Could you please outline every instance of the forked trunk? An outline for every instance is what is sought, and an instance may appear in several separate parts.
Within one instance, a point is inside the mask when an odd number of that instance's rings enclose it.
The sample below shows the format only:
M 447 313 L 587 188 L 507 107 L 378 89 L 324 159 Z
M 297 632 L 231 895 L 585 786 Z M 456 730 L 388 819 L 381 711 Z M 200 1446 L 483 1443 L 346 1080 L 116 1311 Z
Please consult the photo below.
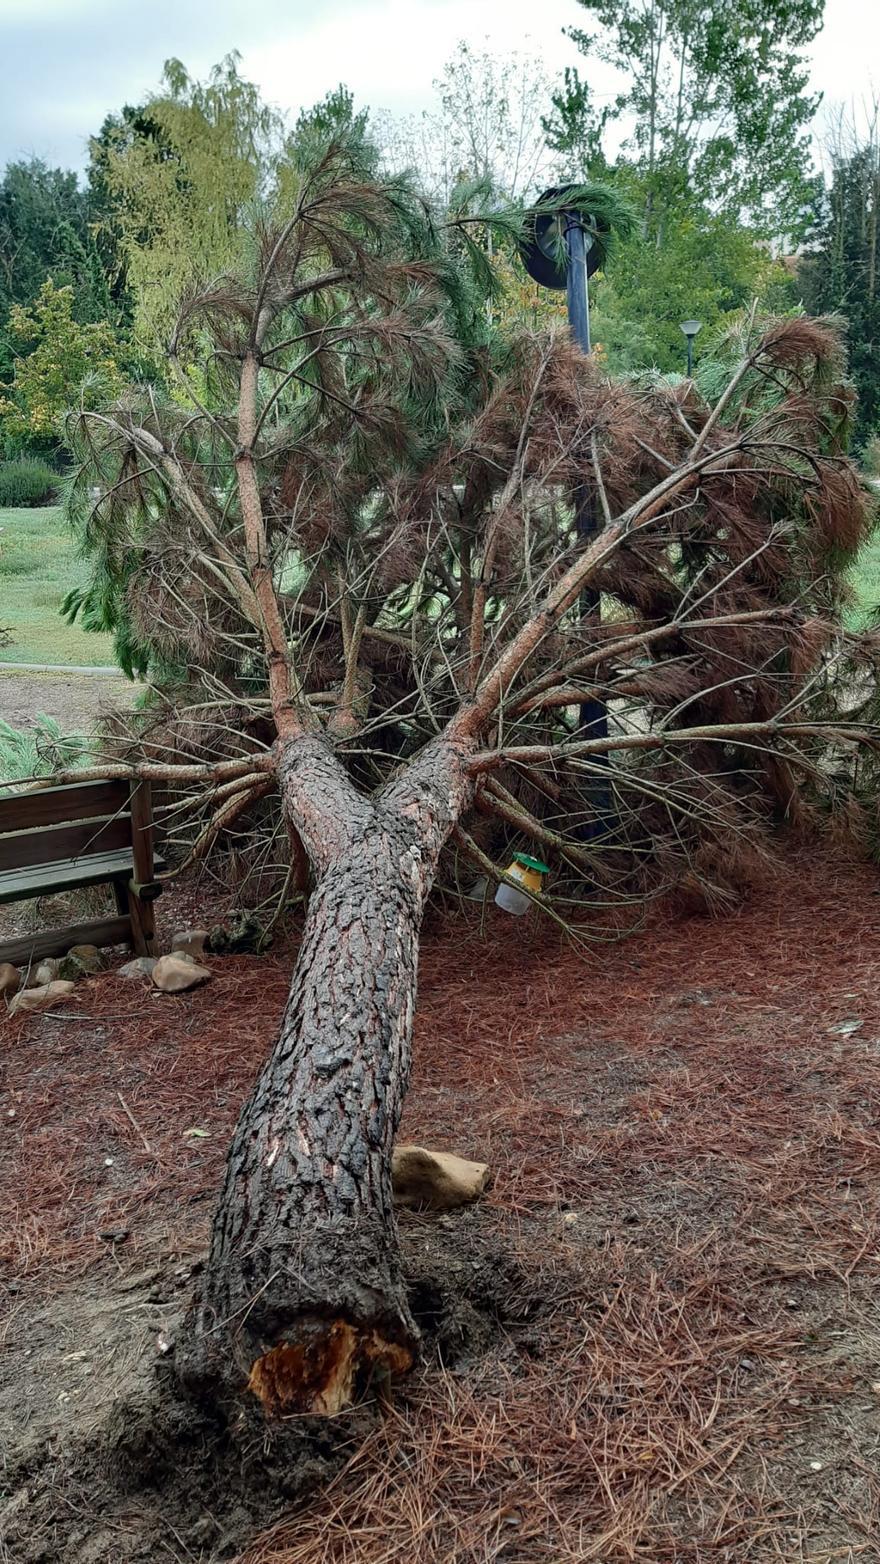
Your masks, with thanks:
M 285 807 L 305 843 L 317 877 L 279 1038 L 238 1121 L 214 1225 L 209 1260 L 181 1354 L 183 1378 L 222 1399 L 248 1388 L 270 1414 L 301 1412 L 331 1413 L 352 1400 L 371 1373 L 398 1373 L 412 1366 L 418 1339 L 400 1269 L 391 1191 L 391 1152 L 409 1074 L 420 924 L 442 845 L 470 795 L 461 750 L 437 742 L 374 800 L 359 795 L 322 740 L 306 737 L 284 748 L 279 769 Z

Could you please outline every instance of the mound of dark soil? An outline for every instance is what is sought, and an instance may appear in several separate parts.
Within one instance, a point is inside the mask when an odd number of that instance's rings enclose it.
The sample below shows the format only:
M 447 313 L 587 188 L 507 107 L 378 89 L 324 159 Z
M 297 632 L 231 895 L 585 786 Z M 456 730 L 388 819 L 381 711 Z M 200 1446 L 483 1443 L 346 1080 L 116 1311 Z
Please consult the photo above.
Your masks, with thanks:
M 215 1564 L 235 1557 L 259 1531 L 336 1473 L 385 1413 L 378 1397 L 334 1419 L 290 1418 L 269 1426 L 256 1404 L 244 1402 L 229 1413 L 197 1405 L 182 1393 L 174 1368 L 173 1337 L 183 1318 L 191 1268 L 181 1267 L 169 1276 L 160 1270 L 110 1284 L 92 1274 L 87 1282 L 53 1300 L 27 1322 L 35 1373 L 17 1373 L 0 1381 L 0 1411 L 4 1427 L 18 1431 L 6 1453 L 5 1500 L 0 1517 L 0 1556 L 17 1564 L 138 1564 L 161 1557 Z M 403 1238 L 413 1312 L 423 1331 L 425 1360 L 462 1373 L 491 1347 L 502 1354 L 540 1306 L 478 1210 L 455 1217 L 406 1217 Z

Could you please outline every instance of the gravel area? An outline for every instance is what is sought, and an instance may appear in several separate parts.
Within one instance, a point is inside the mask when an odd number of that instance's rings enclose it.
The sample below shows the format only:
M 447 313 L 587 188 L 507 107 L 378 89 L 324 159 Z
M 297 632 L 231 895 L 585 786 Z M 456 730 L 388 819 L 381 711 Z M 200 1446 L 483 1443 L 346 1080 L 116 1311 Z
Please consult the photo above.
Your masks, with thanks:
M 133 706 L 138 687 L 122 676 L 76 670 L 23 671 L 11 665 L 0 666 L 0 718 L 17 728 L 30 727 L 39 713 L 56 719 L 69 732 L 89 732 L 103 711 Z

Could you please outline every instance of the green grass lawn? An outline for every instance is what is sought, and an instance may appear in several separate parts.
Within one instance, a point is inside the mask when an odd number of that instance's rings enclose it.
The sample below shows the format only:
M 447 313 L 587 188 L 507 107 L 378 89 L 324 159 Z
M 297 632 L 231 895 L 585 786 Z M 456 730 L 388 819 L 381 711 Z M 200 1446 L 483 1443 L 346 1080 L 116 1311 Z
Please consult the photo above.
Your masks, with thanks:
M 0 509 L 0 627 L 12 630 L 11 644 L 0 646 L 0 662 L 13 663 L 30 662 L 62 665 L 107 666 L 114 664 L 111 636 L 88 633 L 63 621 L 59 609 L 67 590 L 84 581 L 86 573 L 58 506 L 32 509 Z M 858 628 L 880 605 L 880 530 L 861 553 L 851 573 L 858 604 L 849 615 L 851 627 Z
M 857 606 L 848 616 L 851 628 L 861 628 L 880 608 L 880 530 L 878 530 L 860 554 L 851 572 L 850 578 L 857 598 Z
M 60 616 L 60 604 L 70 588 L 85 581 L 86 568 L 76 555 L 76 547 L 57 506 L 31 509 L 0 509 L 0 628 L 11 630 L 11 642 L 0 647 L 0 662 L 15 663 L 27 662 L 85 666 L 112 665 L 114 661 L 111 636 L 86 633 L 78 625 L 68 626 Z

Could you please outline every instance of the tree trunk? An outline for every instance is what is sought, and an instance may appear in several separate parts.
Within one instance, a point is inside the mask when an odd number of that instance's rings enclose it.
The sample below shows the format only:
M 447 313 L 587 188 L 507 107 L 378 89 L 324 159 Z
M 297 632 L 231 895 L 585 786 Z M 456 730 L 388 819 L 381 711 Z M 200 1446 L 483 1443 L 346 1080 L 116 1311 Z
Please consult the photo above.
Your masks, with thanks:
M 420 924 L 441 848 L 471 794 L 464 747 L 436 740 L 373 800 L 359 795 L 323 739 L 308 736 L 281 748 L 279 773 L 285 809 L 304 842 L 317 876 L 280 1035 L 237 1124 L 214 1224 L 209 1259 L 179 1357 L 183 1379 L 203 1393 L 226 1400 L 248 1387 L 269 1414 L 296 1412 L 332 1413 L 352 1400 L 372 1373 L 402 1373 L 413 1364 L 418 1340 L 400 1269 L 391 1191 L 391 1153 L 409 1075 Z

